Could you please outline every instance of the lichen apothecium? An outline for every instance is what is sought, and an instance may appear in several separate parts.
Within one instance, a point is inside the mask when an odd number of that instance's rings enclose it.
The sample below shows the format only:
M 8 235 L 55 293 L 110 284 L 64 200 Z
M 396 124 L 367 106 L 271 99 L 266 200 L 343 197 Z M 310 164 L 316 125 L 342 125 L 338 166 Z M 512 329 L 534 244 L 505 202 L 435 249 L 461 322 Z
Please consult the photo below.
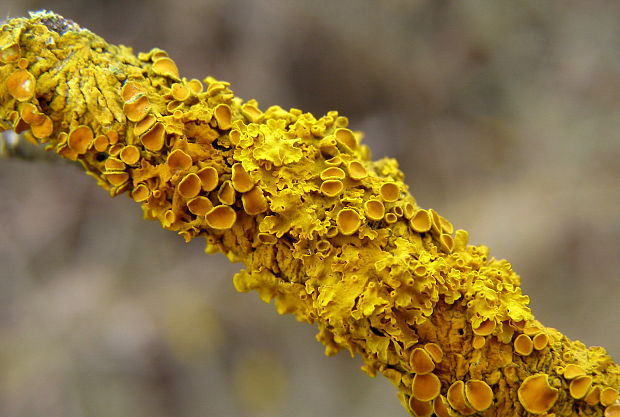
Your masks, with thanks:
M 299 110 L 273 106 L 262 111 L 256 101 L 236 98 L 228 83 L 211 78 L 187 80 L 167 53 L 157 48 L 135 56 L 130 48 L 108 44 L 104 39 L 53 13 L 39 12 L 6 22 L 0 30 L 0 129 L 23 133 L 25 138 L 80 164 L 112 196 L 125 193 L 141 204 L 146 218 L 159 220 L 165 228 L 176 232 L 187 241 L 199 236 L 207 240 L 207 253 L 222 252 L 247 267 L 232 279 L 238 291 L 256 290 L 265 302 L 274 300 L 277 311 L 318 326 L 318 338 L 330 356 L 343 349 L 361 356 L 368 375 L 384 374 L 398 389 L 400 400 L 413 416 L 447 415 L 518 416 L 527 415 L 608 417 L 619 416 L 620 369 L 601 347 L 587 347 L 536 321 L 520 288 L 520 280 L 507 261 L 490 258 L 488 247 L 468 245 L 468 232 L 454 229 L 451 223 L 433 209 L 422 208 L 411 195 L 395 159 L 372 160 L 361 133 L 350 129 L 348 119 L 334 110 L 319 118 Z

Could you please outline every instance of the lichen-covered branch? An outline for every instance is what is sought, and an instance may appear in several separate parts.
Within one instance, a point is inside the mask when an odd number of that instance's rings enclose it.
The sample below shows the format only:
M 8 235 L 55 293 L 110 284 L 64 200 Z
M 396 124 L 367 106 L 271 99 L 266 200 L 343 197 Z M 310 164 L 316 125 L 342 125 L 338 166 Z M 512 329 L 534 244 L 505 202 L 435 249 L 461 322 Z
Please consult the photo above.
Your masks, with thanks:
M 156 49 L 135 56 L 128 47 L 109 45 L 102 38 L 54 14 L 42 12 L 25 19 L 9 20 L 0 31 L 0 129 L 19 133 L 68 159 L 77 161 L 113 196 L 124 192 L 141 205 L 146 218 L 159 220 L 165 228 L 179 233 L 186 241 L 202 235 L 207 240 L 207 252 L 223 251 L 231 260 L 244 262 L 247 269 L 233 277 L 238 291 L 256 290 L 265 302 L 274 301 L 279 314 L 292 313 L 301 321 L 316 323 L 328 356 L 345 349 L 362 357 L 367 374 L 383 373 L 397 387 L 402 404 L 415 416 L 451 416 L 464 415 L 505 416 L 537 414 L 561 416 L 619 416 L 620 367 L 599 347 L 589 348 L 536 321 L 520 288 L 520 280 L 507 261 L 491 258 L 487 247 L 467 244 L 467 234 L 433 210 L 421 208 L 409 193 L 395 159 L 371 160 L 368 148 L 360 143 L 362 133 L 350 130 L 346 118 L 333 111 L 319 118 L 297 109 L 287 110 L 274 106 L 262 111 L 255 100 L 244 101 L 234 95 L 227 83 L 210 78 L 187 80 L 164 51 Z

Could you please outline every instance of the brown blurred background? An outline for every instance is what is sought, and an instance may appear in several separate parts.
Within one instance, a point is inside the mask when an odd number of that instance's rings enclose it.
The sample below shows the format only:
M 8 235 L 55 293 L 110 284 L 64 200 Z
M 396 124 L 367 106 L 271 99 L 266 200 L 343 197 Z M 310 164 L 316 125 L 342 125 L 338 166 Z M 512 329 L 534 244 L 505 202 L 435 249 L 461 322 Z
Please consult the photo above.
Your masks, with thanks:
M 522 277 L 524 292 L 532 297 L 532 308 L 541 321 L 591 345 L 603 345 L 620 362 L 620 23 L 620 3 L 613 1 L 523 1 L 317 0 L 61 1 L 1 0 L 0 16 L 15 17 L 40 8 L 50 9 L 105 37 L 109 42 L 126 44 L 141 52 L 156 46 L 168 50 L 185 76 L 201 78 L 207 75 L 230 81 L 238 96 L 258 99 L 263 108 L 273 104 L 304 109 L 320 115 L 335 108 L 350 118 L 352 128 L 364 130 L 375 157 L 397 156 L 420 205 L 434 208 L 470 233 L 472 243 L 489 245 L 495 257 L 509 259 Z M 405 416 L 389 383 L 381 377 L 372 380 L 359 371 L 360 361 L 342 353 L 334 358 L 324 358 L 322 346 L 314 341 L 314 328 L 279 315 L 254 294 L 236 294 L 230 278 L 241 266 L 229 264 L 223 256 L 204 256 L 202 240 L 187 244 L 153 222 L 142 221 L 140 208 L 123 196 L 112 200 L 72 164 L 0 160 L 0 417 L 46 417 L 351 416 Z

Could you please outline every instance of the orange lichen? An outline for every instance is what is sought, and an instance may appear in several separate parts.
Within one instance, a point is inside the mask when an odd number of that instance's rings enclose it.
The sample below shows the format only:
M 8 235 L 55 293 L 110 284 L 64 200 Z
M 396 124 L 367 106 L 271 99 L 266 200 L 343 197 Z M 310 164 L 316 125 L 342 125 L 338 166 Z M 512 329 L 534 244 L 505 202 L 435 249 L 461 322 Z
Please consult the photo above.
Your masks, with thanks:
M 330 167 L 323 170 L 320 174 L 321 181 L 322 180 L 331 180 L 329 179 L 343 180 L 346 176 L 345 172 L 340 168 L 336 167 Z
M 601 405 L 606 406 L 610 405 L 614 403 L 618 397 L 618 390 L 614 388 L 610 387 L 605 387 L 607 388 L 602 389 L 600 393 L 600 397 L 599 402 L 600 400 Z
M 413 379 L 412 386 L 412 396 L 421 401 L 430 401 L 437 397 L 440 393 L 441 383 L 439 379 L 436 375 L 432 373 L 426 374 L 416 374 Z
M 22 119 L 27 123 L 32 126 L 36 126 L 42 124 L 45 120 L 46 116 L 38 110 L 37 106 L 36 106 L 31 103 L 23 103 L 20 113 Z
M 232 185 L 236 191 L 243 193 L 251 190 L 254 186 L 254 182 L 250 176 L 243 167 L 241 163 L 237 163 L 232 166 L 232 175 L 231 182 L 232 180 Z
M 106 133 L 107 138 L 108 136 L 109 144 L 111 145 L 115 145 L 118 143 L 119 139 L 119 136 L 117 131 L 111 130 Z
M 473 337 L 472 343 L 472 347 L 475 349 L 480 349 L 485 346 L 486 341 L 485 337 L 477 335 Z
M 242 202 L 245 212 L 249 215 L 256 215 L 267 211 L 268 207 L 268 203 L 261 190 L 259 187 L 256 187 L 251 190 L 247 192 L 242 195 Z
M 161 150 L 164 144 L 166 134 L 164 125 L 158 121 L 154 126 L 143 135 L 141 137 L 141 142 L 146 149 L 153 152 Z
M 149 188 L 144 184 L 139 184 L 132 190 L 131 195 L 131 197 L 137 202 L 142 202 L 146 200 L 150 197 L 151 193 Z
M 337 142 L 341 143 L 347 147 L 349 151 L 355 150 L 357 146 L 357 142 L 355 137 L 352 131 L 346 128 L 340 128 L 335 130 L 335 134 Z
M 338 180 L 328 180 L 321 183 L 320 191 L 324 194 L 329 197 L 334 197 L 338 195 L 343 191 L 344 187 L 343 183 Z
M 109 144 L 109 140 L 107 136 L 105 135 L 98 135 L 93 141 L 93 145 L 96 151 L 99 152 L 105 152 L 107 149 Z
M 141 120 L 134 125 L 133 132 L 135 136 L 141 136 L 146 132 L 154 125 L 157 120 L 155 116 L 151 114 L 149 114 Z
M 362 163 L 358 161 L 350 161 L 347 167 L 349 174 L 350 178 L 354 180 L 361 180 L 367 177 L 368 174 L 366 169 Z
M 35 77 L 29 72 L 23 69 L 18 69 L 6 78 L 6 87 L 10 95 L 18 101 L 27 101 L 34 98 L 36 81 Z
M 385 214 L 385 208 L 382 202 L 378 200 L 368 200 L 364 205 L 366 215 L 369 219 L 377 221 L 382 219 Z
M 189 98 L 191 94 L 191 90 L 186 86 L 180 83 L 174 83 L 171 87 L 171 94 L 174 99 L 178 101 L 184 101 L 188 99 Z
M 380 195 L 384 202 L 394 202 L 399 199 L 400 193 L 399 185 L 393 182 L 389 182 L 383 184 L 380 188 Z
M 438 417 L 450 417 L 450 414 L 448 410 L 448 405 L 446 404 L 446 400 L 443 395 L 439 395 L 441 396 L 436 397 L 434 401 L 433 402 L 433 407 L 434 411 L 437 416 Z
M 120 186 L 126 183 L 129 179 L 129 174 L 125 172 L 106 172 L 104 174 L 108 182 L 114 186 Z
M 477 411 L 483 411 L 487 409 L 492 405 L 494 397 L 493 391 L 485 381 L 471 379 L 465 383 L 465 394 L 467 402 Z
M 220 104 L 215 107 L 214 112 L 214 116 L 220 129 L 225 130 L 230 129 L 232 120 L 232 115 L 230 107 L 226 104 Z
M 609 405 L 605 410 L 604 417 L 620 417 L 620 404 Z
M 175 62 L 171 59 L 167 57 L 161 57 L 153 62 L 152 69 L 155 74 L 170 77 L 174 79 L 179 79 L 179 71 L 177 66 Z
M 416 213 L 410 220 L 410 224 L 413 230 L 419 233 L 427 232 L 431 229 L 432 223 L 431 217 L 428 211 L 423 209 L 419 209 Z
M 40 139 L 44 139 L 50 136 L 53 132 L 53 127 L 54 129 L 53 123 L 50 117 L 44 116 L 43 120 L 40 124 L 32 125 L 31 128 L 32 133 L 36 138 Z
M 598 404 L 600 399 L 600 387 L 596 386 L 593 387 L 592 386 L 584 399 L 584 400 L 587 404 L 592 406 Z
M 213 205 L 209 199 L 205 197 L 201 196 L 188 201 L 187 206 L 191 213 L 200 216 L 204 216 L 213 209 Z
M 425 349 L 419 348 L 415 348 L 411 354 L 410 363 L 412 371 L 413 372 L 420 375 L 427 374 L 431 372 L 435 369 L 435 364 L 429 353 Z
M 128 165 L 134 165 L 139 161 L 141 156 L 140 151 L 136 146 L 130 145 L 123 148 L 119 153 L 121 161 L 122 161 Z
M 197 236 L 206 237 L 208 253 L 220 251 L 248 266 L 233 279 L 237 291 L 256 290 L 264 301 L 274 301 L 277 311 L 318 325 L 318 337 L 330 355 L 344 349 L 361 356 L 368 375 L 382 374 L 398 387 L 401 401 L 415 415 L 449 416 L 479 414 L 489 417 L 544 413 L 558 417 L 600 417 L 601 413 L 617 414 L 616 399 L 620 381 L 620 369 L 601 348 L 588 348 L 537 322 L 528 306 L 529 298 L 521 293 L 520 279 L 508 262 L 493 258 L 485 246 L 468 245 L 468 235 L 434 210 L 422 208 L 409 192 L 395 159 L 372 160 L 360 134 L 349 129 L 348 119 L 333 110 L 320 117 L 299 110 L 270 106 L 263 112 L 256 101 L 236 98 L 228 83 L 207 76 L 203 82 L 180 77 L 177 65 L 159 48 L 133 57 L 129 49 L 109 45 L 85 29 L 65 36 L 47 28 L 49 13 L 10 21 L 0 29 L 0 126 L 19 132 L 65 158 L 76 161 L 113 196 L 126 192 L 141 204 L 146 218 L 156 220 L 188 241 Z
M 336 221 L 338 227 L 340 231 L 343 235 L 351 235 L 357 231 L 361 225 L 361 219 L 359 215 L 355 210 L 351 209 L 343 209 L 338 213 Z
M 392 224 L 398 221 L 398 216 L 391 212 L 385 215 L 385 220 L 387 224 Z
M 544 333 L 538 333 L 533 339 L 533 343 L 534 349 L 539 350 L 541 350 L 548 346 L 549 341 L 549 337 Z
M 126 168 L 126 164 L 122 161 L 121 160 L 114 157 L 109 157 L 105 160 L 104 165 L 105 171 L 108 172 L 116 171 L 120 172 L 125 170 Z
M 225 205 L 220 205 L 215 207 L 206 214 L 206 219 L 208 226 L 214 229 L 221 230 L 230 229 L 234 224 L 237 218 L 236 211 L 229 206 Z
M 459 413 L 467 416 L 475 413 L 477 411 L 467 404 L 465 397 L 465 383 L 461 380 L 457 380 L 450 386 L 447 392 L 447 400 L 451 407 Z
M 208 192 L 214 190 L 217 186 L 219 182 L 218 171 L 214 168 L 210 166 L 198 170 L 197 174 L 201 180 L 203 190 Z
M 146 89 L 139 84 L 135 82 L 126 82 L 123 86 L 121 90 L 121 95 L 122 99 L 126 102 L 139 95 L 144 96 L 146 93 Z
M 201 81 L 197 79 L 193 79 L 187 82 L 188 89 L 189 88 L 190 89 L 192 93 L 197 94 L 201 93 L 203 91 L 204 87 Z
M 201 189 L 201 181 L 199 177 L 194 173 L 190 173 L 183 178 L 179 183 L 177 188 L 180 195 L 186 199 L 190 199 L 197 196 Z
M 517 392 L 520 403 L 528 412 L 535 414 L 540 414 L 549 411 L 558 399 L 559 394 L 559 390 L 549 385 L 548 374 L 535 374 L 527 377 L 521 384 Z
M 569 386 L 569 392 L 572 397 L 576 399 L 580 399 L 584 397 L 588 392 L 592 384 L 592 376 L 581 376 L 572 380 Z
M 433 413 L 433 404 L 429 401 L 421 401 L 417 399 L 412 395 L 409 400 L 409 407 L 415 417 L 430 417 Z
M 135 122 L 139 122 L 145 118 L 148 114 L 151 108 L 150 103 L 147 97 L 139 94 L 132 97 L 123 104 L 123 111 L 129 121 Z
M 192 165 L 192 157 L 180 149 L 174 149 L 168 156 L 166 162 L 171 171 L 182 170 L 188 170 Z M 199 174 L 199 178 L 202 179 Z
M 69 147 L 77 153 L 78 155 L 86 153 L 91 142 L 94 138 L 93 132 L 89 126 L 80 126 L 70 132 L 67 143 Z
M 263 114 L 263 112 L 258 108 L 256 103 L 251 100 L 247 103 L 241 107 L 241 112 L 246 118 L 252 122 L 256 122 L 260 119 Z
M 454 245 L 454 239 L 451 235 L 446 233 L 442 233 L 439 238 L 440 244 L 442 249 L 445 251 L 449 253 L 453 251 Z
M 424 344 L 424 349 L 428 352 L 432 359 L 435 363 L 439 363 L 442 361 L 443 357 L 443 352 L 441 348 L 438 344 L 431 342 Z
M 514 348 L 517 353 L 524 356 L 527 356 L 531 354 L 533 350 L 533 343 L 530 337 L 524 334 L 520 334 L 514 341 Z
M 222 203 L 226 205 L 231 205 L 235 203 L 236 197 L 236 192 L 230 180 L 228 180 L 223 182 L 219 189 L 217 194 L 218 200 Z
M 479 326 L 473 329 L 474 334 L 481 336 L 488 336 L 492 334 L 496 327 L 496 322 L 492 320 L 486 320 L 482 322 L 481 322 Z
M 5 63 L 10 63 L 19 59 L 21 55 L 20 48 L 19 44 L 15 43 L 10 43 L 3 46 L 0 50 L 0 62 Z
M 568 364 L 565 368 L 563 374 L 564 378 L 569 379 L 573 379 L 580 376 L 586 375 L 586 372 L 581 366 L 573 364 Z

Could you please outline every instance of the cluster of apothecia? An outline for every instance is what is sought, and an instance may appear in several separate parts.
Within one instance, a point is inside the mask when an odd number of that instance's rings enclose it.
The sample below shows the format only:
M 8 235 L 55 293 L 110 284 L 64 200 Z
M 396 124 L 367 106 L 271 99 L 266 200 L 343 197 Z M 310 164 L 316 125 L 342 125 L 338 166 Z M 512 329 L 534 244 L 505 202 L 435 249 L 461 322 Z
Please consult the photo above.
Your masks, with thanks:
M 602 348 L 588 348 L 535 321 L 516 275 L 508 262 L 489 258 L 487 247 L 467 245 L 467 235 L 434 210 L 421 208 L 410 194 L 395 160 L 372 161 L 360 133 L 349 129 L 347 119 L 333 111 L 319 118 L 297 109 L 285 110 L 275 105 L 263 111 L 254 100 L 244 102 L 233 94 L 228 83 L 209 77 L 203 80 L 182 78 L 174 61 L 159 48 L 134 56 L 128 48 L 112 46 L 88 31 L 57 33 L 36 16 L 9 21 L 0 32 L 0 127 L 22 133 L 66 158 L 77 161 L 113 195 L 126 192 L 143 207 L 145 215 L 188 239 L 204 235 L 208 252 L 221 251 L 248 268 L 236 275 L 233 282 L 239 291 L 257 290 L 264 301 L 274 300 L 279 313 L 293 313 L 300 320 L 317 324 L 328 355 L 343 349 L 362 355 L 365 371 L 373 376 L 379 371 L 397 386 L 402 402 L 414 416 L 494 415 L 619 416 L 618 393 L 620 371 Z

